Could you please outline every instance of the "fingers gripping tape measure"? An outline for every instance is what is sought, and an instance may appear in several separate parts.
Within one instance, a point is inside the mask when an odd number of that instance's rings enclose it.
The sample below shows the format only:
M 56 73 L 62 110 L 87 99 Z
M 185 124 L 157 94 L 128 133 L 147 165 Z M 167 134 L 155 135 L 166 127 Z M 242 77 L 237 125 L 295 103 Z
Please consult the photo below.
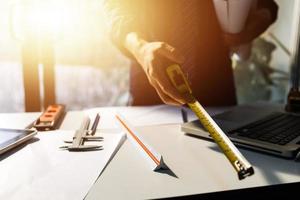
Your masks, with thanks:
M 172 83 L 177 90 L 188 97 L 188 105 L 198 118 L 204 127 L 223 152 L 234 168 L 237 172 L 240 180 L 255 173 L 254 170 L 250 163 L 248 162 L 234 145 L 220 128 L 214 121 L 201 105 L 195 98 L 192 93 L 192 91 L 185 76 L 182 71 L 179 65 L 175 64 L 167 67 L 166 71 L 169 78 Z

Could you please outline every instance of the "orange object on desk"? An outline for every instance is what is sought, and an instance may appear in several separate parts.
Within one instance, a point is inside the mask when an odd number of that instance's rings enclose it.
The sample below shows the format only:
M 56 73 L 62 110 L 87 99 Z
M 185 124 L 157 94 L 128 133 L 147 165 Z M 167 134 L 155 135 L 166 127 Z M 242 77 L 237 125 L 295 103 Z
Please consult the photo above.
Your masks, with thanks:
M 53 130 L 57 128 L 63 117 L 65 113 L 65 106 L 63 105 L 57 104 L 55 105 L 49 105 L 45 111 L 42 114 L 36 121 L 33 126 L 34 127 L 38 130 L 40 131 Z

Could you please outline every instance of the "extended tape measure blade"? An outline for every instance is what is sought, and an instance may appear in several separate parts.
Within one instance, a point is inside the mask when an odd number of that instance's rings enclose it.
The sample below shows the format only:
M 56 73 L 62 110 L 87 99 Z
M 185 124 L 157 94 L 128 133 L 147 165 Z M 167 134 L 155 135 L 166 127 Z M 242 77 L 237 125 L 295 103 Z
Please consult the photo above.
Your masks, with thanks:
M 230 162 L 235 169 L 238 173 L 239 180 L 240 179 L 242 179 L 253 174 L 254 172 L 253 168 L 240 152 L 235 146 L 221 129 L 214 121 L 210 116 L 200 104 L 197 100 L 193 103 L 188 104 L 191 109 L 196 115 L 204 127 L 209 133 L 214 140 L 218 145 Z
M 227 136 L 221 129 L 214 121 L 192 94 L 192 91 L 185 76 L 184 75 L 179 65 L 175 64 L 168 67 L 166 71 L 169 78 L 172 83 L 177 90 L 181 93 L 190 96 L 188 104 L 191 109 L 199 119 L 201 123 L 209 133 L 215 142 L 216 142 L 238 174 L 239 179 L 242 179 L 253 174 L 254 174 L 254 170 L 250 164 L 239 151 L 230 140 Z

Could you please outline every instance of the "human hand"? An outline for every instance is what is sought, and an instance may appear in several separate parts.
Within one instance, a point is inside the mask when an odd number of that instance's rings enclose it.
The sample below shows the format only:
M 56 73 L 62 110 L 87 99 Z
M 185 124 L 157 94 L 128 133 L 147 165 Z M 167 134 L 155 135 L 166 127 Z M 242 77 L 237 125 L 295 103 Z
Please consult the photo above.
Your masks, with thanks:
M 181 105 L 187 103 L 188 100 L 186 96 L 180 93 L 172 84 L 167 75 L 166 70 L 167 67 L 173 64 L 180 64 L 184 62 L 184 57 L 173 47 L 163 42 L 143 42 L 143 43 L 135 54 L 137 60 L 144 70 L 151 85 L 153 86 L 164 103 L 171 105 Z

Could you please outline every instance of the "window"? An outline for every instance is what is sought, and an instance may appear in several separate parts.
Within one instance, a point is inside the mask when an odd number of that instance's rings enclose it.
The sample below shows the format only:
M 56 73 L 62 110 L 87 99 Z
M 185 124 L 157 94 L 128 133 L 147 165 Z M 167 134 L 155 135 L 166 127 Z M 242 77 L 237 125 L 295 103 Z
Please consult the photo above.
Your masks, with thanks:
M 55 81 L 55 90 L 56 102 L 66 104 L 69 110 L 100 106 L 107 106 L 126 105 L 129 97 L 129 60 L 122 55 L 111 43 L 108 34 L 103 6 L 103 0 L 75 0 L 71 1 L 65 0 L 29 0 L 25 1 L 19 0 L 10 1 L 0 0 L 0 108 L 0 112 L 20 112 L 25 110 L 24 86 L 22 60 L 24 29 L 31 28 L 50 32 L 52 36 L 51 45 L 54 51 Z M 284 102 L 289 88 L 290 55 L 294 44 L 296 22 L 299 18 L 299 1 L 291 0 L 292 1 L 278 0 L 280 6 L 278 20 L 268 32 L 253 42 L 251 58 L 245 61 L 240 61 L 233 57 L 233 65 L 239 104 L 262 100 Z M 43 68 L 40 64 L 39 69 L 40 86 L 43 81 Z M 45 93 L 44 88 L 40 87 L 39 94 L 43 100 Z M 23 26 L 27 23 L 28 27 Z

